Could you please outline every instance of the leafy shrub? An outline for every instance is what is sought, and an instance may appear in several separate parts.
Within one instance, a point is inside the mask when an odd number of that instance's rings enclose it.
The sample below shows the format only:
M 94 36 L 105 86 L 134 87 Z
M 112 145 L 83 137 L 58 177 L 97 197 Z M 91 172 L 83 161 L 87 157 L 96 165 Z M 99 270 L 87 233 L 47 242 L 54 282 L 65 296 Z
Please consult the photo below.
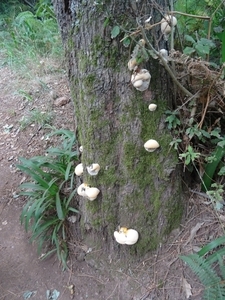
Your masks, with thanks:
M 24 224 L 26 231 L 31 230 L 31 241 L 38 240 L 38 253 L 46 243 L 50 244 L 50 250 L 42 257 L 44 258 L 56 251 L 59 260 L 65 269 L 67 263 L 68 249 L 67 241 L 68 233 L 67 219 L 70 213 L 78 213 L 78 210 L 71 206 L 71 203 L 77 190 L 74 187 L 74 160 L 77 159 L 77 151 L 73 150 L 76 140 L 74 133 L 68 130 L 57 130 L 50 135 L 62 135 L 62 144 L 60 147 L 50 148 L 46 150 L 46 155 L 33 157 L 29 159 L 24 158 L 20 158 L 21 163 L 17 167 L 30 177 L 30 181 L 20 184 L 21 195 L 25 196 L 28 201 L 23 208 L 21 215 L 21 223 Z

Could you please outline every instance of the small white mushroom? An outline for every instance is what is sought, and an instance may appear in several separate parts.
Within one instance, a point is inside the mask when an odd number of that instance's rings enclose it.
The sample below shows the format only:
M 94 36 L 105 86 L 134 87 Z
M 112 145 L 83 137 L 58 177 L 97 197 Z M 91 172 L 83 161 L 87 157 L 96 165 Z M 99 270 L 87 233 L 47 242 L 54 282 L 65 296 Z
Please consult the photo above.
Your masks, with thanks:
M 100 191 L 98 188 L 94 187 L 90 187 L 86 189 L 86 196 L 88 199 L 88 200 L 92 201 L 96 199 Z
M 136 89 L 140 91 L 145 91 L 148 87 L 150 83 L 151 76 L 148 70 L 144 69 L 142 69 L 138 72 L 136 72 L 132 74 L 131 78 L 131 82 Z
M 144 148 L 147 150 L 145 151 L 152 152 L 159 148 L 160 147 L 159 143 L 155 140 L 153 139 L 148 140 L 144 145 Z
M 151 103 L 148 107 L 150 111 L 155 111 L 157 107 L 157 105 L 153 103 Z
M 77 188 L 77 192 L 80 196 L 85 197 L 86 196 L 86 192 L 88 188 L 89 188 L 87 184 L 83 183 Z
M 168 51 L 165 49 L 161 49 L 159 52 L 163 58 L 166 63 L 168 62 Z
M 136 243 L 138 241 L 139 235 L 137 231 L 133 229 L 129 229 L 125 227 L 121 227 L 123 228 L 120 228 L 119 232 L 117 231 L 114 232 L 114 236 L 116 240 L 119 244 L 123 244 L 132 245 Z
M 75 167 L 75 173 L 77 176 L 81 176 L 83 173 L 83 164 L 81 163 L 79 164 Z
M 87 166 L 87 170 L 90 175 L 92 176 L 97 175 L 100 169 L 100 165 L 96 163 L 94 163 L 89 166 Z
M 82 154 L 83 150 L 83 148 L 82 144 L 79 148 L 79 150 Z
M 135 58 L 131 58 L 128 62 L 128 69 L 131 71 L 137 69 L 138 65 L 137 66 L 137 62 Z

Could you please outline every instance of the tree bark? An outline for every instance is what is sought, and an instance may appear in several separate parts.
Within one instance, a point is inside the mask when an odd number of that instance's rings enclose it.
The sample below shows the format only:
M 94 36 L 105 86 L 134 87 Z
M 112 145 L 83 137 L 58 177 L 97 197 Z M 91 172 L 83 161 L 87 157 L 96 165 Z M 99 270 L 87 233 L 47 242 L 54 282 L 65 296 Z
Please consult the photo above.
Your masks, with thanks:
M 97 176 L 89 176 L 85 169 L 83 177 L 83 182 L 99 188 L 101 192 L 95 201 L 89 201 L 81 197 L 79 199 L 79 208 L 81 212 L 80 226 L 82 239 L 91 248 L 97 250 L 101 249 L 112 258 L 121 257 L 125 260 L 137 259 L 149 251 L 156 248 L 158 244 L 164 240 L 171 230 L 179 225 L 182 216 L 183 206 L 181 191 L 181 179 L 177 164 L 177 157 L 175 152 L 171 150 L 169 144 L 172 138 L 165 125 L 164 118 L 164 112 L 171 105 L 172 95 L 171 82 L 158 60 L 150 59 L 143 67 L 149 70 L 152 77 L 149 90 L 142 92 L 135 90 L 130 81 L 131 73 L 126 66 L 135 43 L 126 49 L 121 41 L 125 33 L 121 33 L 115 38 L 111 38 L 111 29 L 118 24 L 122 29 L 131 31 L 137 28 L 137 18 L 142 22 L 152 16 L 151 24 L 159 22 L 166 10 L 167 1 L 161 0 L 154 4 L 150 1 L 126 1 L 122 0 L 100 1 L 91 1 L 65 0 L 53 0 L 65 50 L 71 92 L 74 103 L 75 115 L 79 143 L 84 148 L 81 158 L 84 168 L 93 163 L 100 163 L 101 169 Z M 134 245 L 130 246 L 116 244 L 113 234 L 119 225 L 135 229 L 139 232 L 139 241 Z M 157 26 L 146 34 L 157 50 L 165 43 L 160 36 L 160 26 Z M 160 150 L 150 153 L 145 150 L 143 144 L 150 139 L 156 139 L 160 145 Z M 156 111 L 150 112 L 147 107 L 152 101 L 158 106 Z M 139 41 L 142 37 L 141 34 L 134 36 L 135 41 Z

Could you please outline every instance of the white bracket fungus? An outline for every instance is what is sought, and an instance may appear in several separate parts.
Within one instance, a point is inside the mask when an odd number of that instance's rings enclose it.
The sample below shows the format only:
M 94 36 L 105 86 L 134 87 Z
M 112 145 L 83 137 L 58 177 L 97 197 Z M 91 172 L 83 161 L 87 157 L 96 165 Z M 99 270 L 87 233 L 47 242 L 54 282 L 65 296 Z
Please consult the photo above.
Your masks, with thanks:
M 96 199 L 100 191 L 98 188 L 94 187 L 90 187 L 86 189 L 86 196 L 88 199 L 88 200 L 92 201 Z
M 77 188 L 77 191 L 78 195 L 83 196 L 81 197 L 85 197 L 86 196 L 86 192 L 87 188 L 89 188 L 87 184 L 83 183 Z
M 82 183 L 77 189 L 77 193 L 81 196 L 86 198 L 91 201 L 95 200 L 97 197 L 100 191 L 98 188 L 94 187 L 89 187 L 86 183 Z
M 155 111 L 157 107 L 157 105 L 153 103 L 151 103 L 148 107 L 149 110 L 151 111 Z
M 82 144 L 79 148 L 79 150 L 82 154 L 83 150 L 83 148 Z
M 97 175 L 100 169 L 100 165 L 96 163 L 94 163 L 89 166 L 87 166 L 87 170 L 90 175 L 92 176 Z
M 164 39 L 167 40 L 168 40 L 168 36 L 171 32 L 171 27 L 172 25 L 175 26 L 177 25 L 177 21 L 176 17 L 169 15 L 165 15 L 165 16 L 161 21 L 161 31 L 164 36 Z
M 136 89 L 140 91 L 146 91 L 144 90 L 148 89 L 149 83 L 150 85 L 151 76 L 148 70 L 144 69 L 142 69 L 138 72 L 134 72 L 131 77 L 131 82 Z
M 160 147 L 159 143 L 155 140 L 153 139 L 148 140 L 144 145 L 144 148 L 147 150 L 145 151 L 152 152 L 159 148 Z
M 116 240 L 119 244 L 133 245 L 134 244 L 138 241 L 139 235 L 137 231 L 133 229 L 129 229 L 125 227 L 121 227 L 119 230 L 114 232 L 114 236 Z
M 75 167 L 75 173 L 77 176 L 81 176 L 83 173 L 83 164 L 81 163 L 79 164 Z

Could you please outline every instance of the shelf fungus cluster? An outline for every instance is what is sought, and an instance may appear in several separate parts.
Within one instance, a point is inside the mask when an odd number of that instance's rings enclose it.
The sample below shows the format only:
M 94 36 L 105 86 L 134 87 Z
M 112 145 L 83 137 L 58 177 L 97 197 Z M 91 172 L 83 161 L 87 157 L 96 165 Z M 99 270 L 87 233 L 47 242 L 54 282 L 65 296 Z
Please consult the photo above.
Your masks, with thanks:
M 144 91 L 148 89 L 150 83 L 151 77 L 150 73 L 147 69 L 140 68 L 140 64 L 148 60 L 148 54 L 145 48 L 145 40 L 141 39 L 137 44 L 134 49 L 131 55 L 131 59 L 128 62 L 128 69 L 133 72 L 132 76 L 131 77 L 131 82 L 134 87 L 138 90 L 140 91 Z
M 122 227 L 118 230 L 120 231 L 115 231 L 114 234 L 115 240 L 120 244 L 132 245 L 136 243 L 138 241 L 139 235 L 137 231 L 133 229 L 129 229 L 125 227 Z
M 91 187 L 87 184 L 86 183 L 82 183 L 77 189 L 78 196 L 79 195 L 85 198 L 86 198 L 91 201 L 95 200 L 100 192 L 100 190 L 99 189 L 95 187 Z M 100 169 L 100 165 L 96 163 L 94 163 L 89 166 L 86 167 L 87 171 L 89 175 L 93 176 L 97 175 Z M 82 163 L 79 163 L 75 168 L 75 174 L 78 176 L 82 176 L 84 171 L 84 167 Z
M 151 76 L 148 70 L 144 69 L 142 69 L 134 72 L 131 77 L 131 82 L 136 89 L 140 91 L 144 91 L 148 89 L 150 83 L 151 77 Z
M 176 17 L 175 17 L 171 15 L 165 15 L 163 19 L 161 21 L 161 31 L 164 36 L 164 39 L 167 40 L 168 40 L 168 36 L 171 32 L 172 28 L 173 25 L 173 27 L 177 25 L 177 21 Z
M 100 192 L 101 191 L 97 188 L 95 187 L 91 187 L 87 185 L 89 184 L 83 183 L 77 188 L 77 193 L 81 196 L 85 198 L 86 198 L 91 201 L 95 200 Z

